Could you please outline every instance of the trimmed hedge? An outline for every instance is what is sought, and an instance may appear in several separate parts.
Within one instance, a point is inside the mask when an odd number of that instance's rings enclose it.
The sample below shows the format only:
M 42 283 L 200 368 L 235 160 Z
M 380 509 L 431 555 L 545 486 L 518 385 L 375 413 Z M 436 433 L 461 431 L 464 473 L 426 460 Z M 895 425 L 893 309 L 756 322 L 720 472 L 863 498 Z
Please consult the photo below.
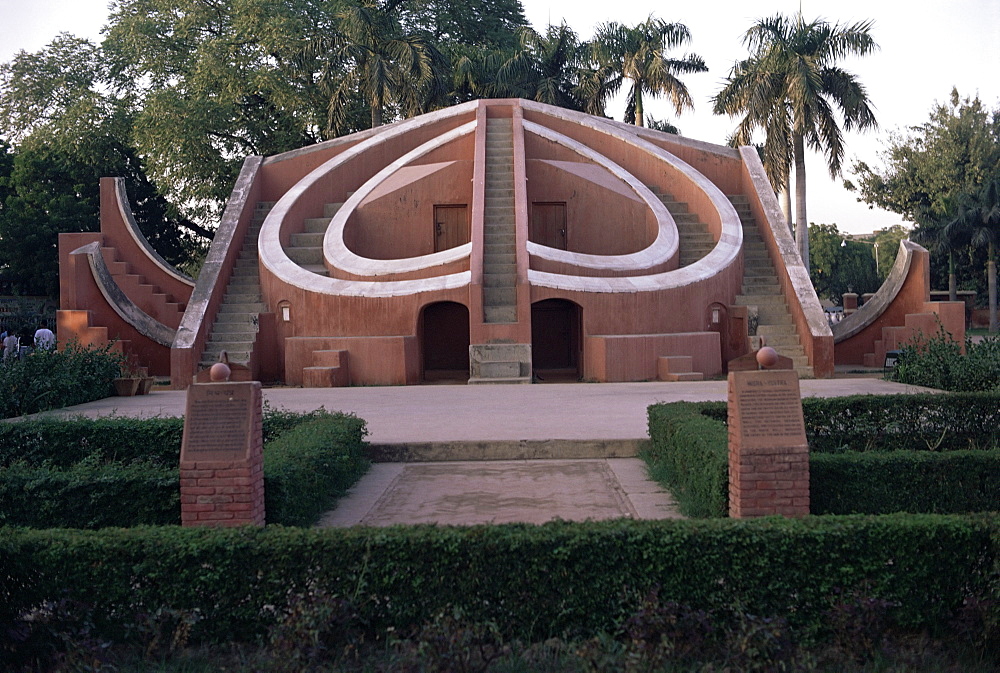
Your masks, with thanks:
M 96 528 L 112 526 L 166 525 L 179 523 L 179 461 L 183 424 L 181 418 L 113 419 L 35 420 L 0 425 L 0 523 L 23 526 Z M 271 411 L 264 414 L 264 440 L 265 493 L 268 522 L 289 525 L 311 525 L 368 469 L 364 453 L 365 422 L 353 416 L 322 411 L 299 414 Z
M 838 454 L 814 454 L 810 456 L 810 509 L 812 514 L 878 514 L 896 512 L 951 514 L 1000 510 L 1000 455 L 993 451 L 959 451 L 944 453 L 924 451 L 910 452 L 899 451 L 884 453 Z
M 995 516 L 896 515 L 879 517 L 813 517 L 796 520 L 615 521 L 529 525 L 323 529 L 258 528 L 224 529 L 144 528 L 96 531 L 1 529 L 0 620 L 15 621 L 51 601 L 68 600 L 91 607 L 92 634 L 122 641 L 139 614 L 176 613 L 193 622 L 192 642 L 252 641 L 261 637 L 297 597 L 319 594 L 346 600 L 356 617 L 350 625 L 377 634 L 391 627 L 400 632 L 430 620 L 443 611 L 461 610 L 470 622 L 494 622 L 505 635 L 535 642 L 554 636 L 582 637 L 614 630 L 655 586 L 661 599 L 716 613 L 738 608 L 756 616 L 783 616 L 805 637 L 822 631 L 829 609 L 851 595 L 889 602 L 893 620 L 904 627 L 946 633 L 964 600 L 980 601 L 996 614 L 997 570 L 1000 565 L 1000 520 Z
M 704 408 L 713 403 L 697 403 L 680 402 L 668 404 L 658 404 L 648 407 L 648 425 L 652 448 L 641 455 L 649 465 L 650 477 L 667 486 L 677 501 L 681 512 L 690 517 L 713 517 L 724 516 L 728 510 L 728 432 L 725 425 L 703 413 Z
M 367 471 L 369 463 L 364 454 L 366 429 L 364 421 L 352 415 L 340 414 L 317 418 L 293 428 L 265 447 L 264 461 L 266 513 L 268 523 L 305 526 L 312 525 Z
M 106 462 L 147 461 L 167 467 L 177 467 L 182 443 L 184 419 L 180 417 L 160 417 L 139 419 L 119 417 L 58 419 L 41 417 L 0 424 L 0 468 L 21 461 L 38 466 L 45 464 L 65 467 L 100 454 Z M 296 426 L 314 419 L 332 415 L 324 409 L 303 413 L 271 408 L 265 401 L 262 417 L 262 432 L 265 445 Z
M 177 525 L 180 521 L 179 469 L 162 467 L 148 463 L 137 463 L 104 465 L 87 462 L 64 468 L 50 469 L 19 464 L 0 470 L 0 522 L 38 528 L 57 527 L 93 529 L 114 526 Z
M 887 513 L 905 511 L 913 513 L 957 513 L 1000 510 L 1000 451 L 997 447 L 1000 424 L 1000 393 L 964 393 L 960 394 L 893 395 L 803 400 L 803 411 L 810 454 L 810 509 L 813 514 Z M 644 453 L 652 477 L 672 490 L 684 515 L 695 517 L 725 517 L 728 510 L 728 441 L 725 402 L 658 404 L 649 407 L 648 414 L 651 449 Z

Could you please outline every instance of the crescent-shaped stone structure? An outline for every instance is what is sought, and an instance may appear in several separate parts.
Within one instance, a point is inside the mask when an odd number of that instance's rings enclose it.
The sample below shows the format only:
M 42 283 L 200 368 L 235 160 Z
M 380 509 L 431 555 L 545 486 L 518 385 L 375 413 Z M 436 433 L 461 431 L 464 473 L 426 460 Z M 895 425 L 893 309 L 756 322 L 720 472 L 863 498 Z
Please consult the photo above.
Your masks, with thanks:
M 802 376 L 829 376 L 833 370 L 833 337 L 755 151 L 710 144 L 528 101 L 507 99 L 475 101 L 272 157 L 247 158 L 199 279 L 187 293 L 183 317 L 157 329 L 174 329 L 168 368 L 174 387 L 185 387 L 224 352 L 256 379 L 308 386 L 412 384 L 438 380 L 484 383 L 578 380 L 600 381 L 687 380 L 721 375 L 729 361 L 750 351 L 755 335 L 789 358 Z M 105 273 L 102 297 L 115 297 Z M 95 310 L 87 328 L 101 322 Z M 73 332 L 68 320 L 60 338 Z

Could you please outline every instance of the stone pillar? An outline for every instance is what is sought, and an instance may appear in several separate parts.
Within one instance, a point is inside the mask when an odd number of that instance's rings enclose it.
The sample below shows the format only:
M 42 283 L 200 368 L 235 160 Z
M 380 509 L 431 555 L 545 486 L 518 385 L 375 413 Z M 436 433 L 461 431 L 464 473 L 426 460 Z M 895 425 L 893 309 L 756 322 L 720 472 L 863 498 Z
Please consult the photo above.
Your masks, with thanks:
M 183 526 L 212 526 L 265 525 L 263 464 L 262 453 L 262 395 L 260 382 L 191 384 L 188 394 L 180 464 L 181 520 Z
M 728 378 L 729 468 L 729 516 L 733 518 L 748 518 L 772 515 L 796 517 L 809 515 L 809 461 L 798 380 L 794 371 L 774 370 L 770 371 L 732 371 Z

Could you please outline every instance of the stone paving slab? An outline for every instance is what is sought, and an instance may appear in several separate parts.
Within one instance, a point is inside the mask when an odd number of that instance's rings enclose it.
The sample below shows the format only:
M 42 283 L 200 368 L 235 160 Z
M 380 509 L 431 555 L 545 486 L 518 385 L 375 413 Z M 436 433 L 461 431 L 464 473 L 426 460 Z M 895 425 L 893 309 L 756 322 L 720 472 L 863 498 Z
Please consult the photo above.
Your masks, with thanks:
M 626 517 L 648 519 L 679 518 L 671 495 L 646 477 L 644 463 L 638 459 L 507 461 L 478 461 L 419 463 L 379 463 L 353 487 L 337 508 L 323 517 L 319 527 L 384 526 L 399 524 L 435 524 L 468 525 L 518 522 L 539 524 L 558 519 L 573 521 L 596 520 Z

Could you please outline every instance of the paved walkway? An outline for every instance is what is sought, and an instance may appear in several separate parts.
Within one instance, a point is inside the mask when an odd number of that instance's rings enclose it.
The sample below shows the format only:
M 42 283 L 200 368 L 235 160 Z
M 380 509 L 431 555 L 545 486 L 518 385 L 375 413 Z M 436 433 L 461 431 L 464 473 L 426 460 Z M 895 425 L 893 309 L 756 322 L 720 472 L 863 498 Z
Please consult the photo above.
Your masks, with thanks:
M 519 455 L 517 448 L 547 446 L 552 456 L 579 446 L 634 447 L 637 440 L 647 440 L 646 407 L 655 402 L 726 400 L 727 382 L 720 381 L 664 383 L 576 384 L 452 386 L 366 387 L 323 389 L 265 388 L 264 399 L 275 408 L 301 412 L 321 408 L 354 413 L 368 422 L 370 443 L 377 445 L 463 445 L 488 457 Z M 646 478 L 644 464 L 637 458 L 590 457 L 585 459 L 467 461 L 378 463 L 320 523 L 324 526 L 383 525 L 406 523 L 462 524 L 598 519 L 621 517 L 669 518 L 678 516 L 671 496 Z M 182 391 L 157 391 L 145 396 L 106 399 L 45 414 L 54 416 L 183 416 L 187 394 Z M 800 384 L 803 397 L 924 392 L 922 388 L 891 383 L 873 378 L 840 378 L 823 380 L 803 380 Z M 507 447 L 499 451 L 483 450 L 486 445 Z

